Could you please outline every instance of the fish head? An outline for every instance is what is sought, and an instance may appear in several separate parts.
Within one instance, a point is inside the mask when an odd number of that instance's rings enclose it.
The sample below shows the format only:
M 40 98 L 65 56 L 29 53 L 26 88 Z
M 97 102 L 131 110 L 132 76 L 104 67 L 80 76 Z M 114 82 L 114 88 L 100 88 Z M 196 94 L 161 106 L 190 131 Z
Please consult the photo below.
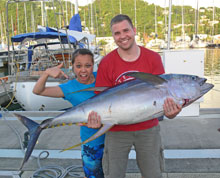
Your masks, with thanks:
M 178 74 L 165 74 L 163 78 L 167 80 L 167 86 L 171 95 L 175 100 L 179 101 L 180 102 L 178 103 L 183 105 L 183 107 L 187 106 L 195 101 L 201 97 L 210 90 L 214 87 L 214 85 L 209 83 L 206 83 L 207 79 L 203 77 L 195 76 L 197 75 Z

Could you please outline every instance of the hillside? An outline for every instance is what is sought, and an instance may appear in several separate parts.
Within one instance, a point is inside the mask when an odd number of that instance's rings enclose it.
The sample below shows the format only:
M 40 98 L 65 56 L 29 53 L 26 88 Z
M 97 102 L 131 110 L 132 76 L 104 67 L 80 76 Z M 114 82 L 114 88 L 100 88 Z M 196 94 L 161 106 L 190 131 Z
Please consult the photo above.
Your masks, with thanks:
M 58 26 L 59 27 L 63 26 L 68 23 L 74 10 L 74 6 L 67 2 L 62 1 L 61 7 L 58 2 L 54 2 L 57 9 L 53 10 L 52 3 L 46 3 L 47 10 L 43 13 L 46 20 L 42 21 L 42 15 L 41 4 L 38 2 L 35 3 L 31 2 L 26 3 L 26 7 L 23 2 L 17 3 L 9 4 L 8 18 L 9 30 L 10 34 L 26 33 L 26 25 L 27 27 L 27 32 L 35 31 L 38 25 L 46 25 L 54 27 Z M 134 0 L 121 0 L 121 8 L 118 0 L 96 0 L 93 4 L 83 7 L 79 7 L 79 13 L 81 17 L 82 24 L 91 30 L 92 25 L 97 36 L 110 36 L 111 34 L 109 24 L 112 17 L 121 12 L 130 16 L 135 24 L 135 9 Z M 142 37 L 144 34 L 148 36 L 154 36 L 155 29 L 159 38 L 163 38 L 166 31 L 166 25 L 168 22 L 167 13 L 168 15 L 168 9 L 161 8 L 160 6 L 149 5 L 148 3 L 141 0 L 136 0 L 136 25 L 138 34 Z M 198 33 L 205 34 L 220 34 L 220 23 L 215 24 L 213 29 L 212 23 L 213 17 L 213 12 L 212 8 L 200 8 L 199 17 L 199 28 Z M 186 33 L 191 37 L 195 32 L 195 9 L 189 6 L 184 6 L 183 11 L 184 17 L 183 17 L 185 26 L 184 27 Z M 182 6 L 172 6 L 172 35 L 176 36 L 181 35 L 181 25 L 177 25 L 182 23 Z M 6 33 L 6 0 L 0 0 L 0 18 L 3 29 L 3 37 Z M 215 8 L 215 20 L 220 19 L 220 8 Z M 64 16 L 57 15 L 64 11 Z M 155 27 L 155 16 L 157 24 Z M 66 13 L 66 6 L 67 8 L 68 15 Z M 93 11 L 90 10 L 92 6 Z M 54 11 L 56 15 L 54 18 Z

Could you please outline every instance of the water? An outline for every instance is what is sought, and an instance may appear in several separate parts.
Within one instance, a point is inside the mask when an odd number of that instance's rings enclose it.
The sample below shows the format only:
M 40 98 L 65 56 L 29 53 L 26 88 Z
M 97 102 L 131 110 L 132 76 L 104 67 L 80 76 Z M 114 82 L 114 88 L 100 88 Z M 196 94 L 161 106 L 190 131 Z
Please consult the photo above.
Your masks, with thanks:
M 205 68 L 204 74 L 205 76 L 208 80 L 208 82 L 214 84 L 214 88 L 206 94 L 204 95 L 203 100 L 200 105 L 201 108 L 220 108 L 220 49 L 218 48 L 214 48 L 216 49 L 205 49 L 205 58 L 204 65 L 205 63 L 204 70 Z M 0 68 L 0 77 L 6 76 L 7 74 L 7 68 Z
M 6 66 L 2 67 L 0 67 L 0 77 L 3 77 L 8 75 L 8 70 Z
M 205 76 L 208 80 L 208 82 L 214 84 L 214 88 L 206 94 L 203 96 L 204 100 L 200 105 L 201 108 L 220 108 L 220 49 L 218 48 L 214 48 L 216 49 L 206 49 L 205 52 L 205 65 L 204 70 L 205 68 L 204 74 Z

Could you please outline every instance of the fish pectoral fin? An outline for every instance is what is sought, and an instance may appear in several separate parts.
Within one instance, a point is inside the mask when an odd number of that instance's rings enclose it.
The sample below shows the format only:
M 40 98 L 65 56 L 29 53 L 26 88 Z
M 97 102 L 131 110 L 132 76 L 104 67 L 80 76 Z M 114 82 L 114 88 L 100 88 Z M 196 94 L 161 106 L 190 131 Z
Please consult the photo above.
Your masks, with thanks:
M 135 77 L 135 78 L 150 84 L 155 85 L 159 85 L 164 83 L 168 81 L 164 79 L 158 75 L 154 75 L 149 73 L 139 72 L 130 72 L 126 74 L 128 76 Z
M 70 147 L 66 149 L 61 150 L 60 152 L 66 151 L 72 149 L 81 145 L 89 142 L 95 139 L 104 134 L 115 125 L 113 124 L 104 124 L 96 133 L 86 140 L 80 143 Z
M 76 91 L 68 93 L 68 94 L 72 94 L 85 91 L 100 91 L 101 92 L 109 88 L 110 87 L 91 87 L 89 88 L 88 88 Z

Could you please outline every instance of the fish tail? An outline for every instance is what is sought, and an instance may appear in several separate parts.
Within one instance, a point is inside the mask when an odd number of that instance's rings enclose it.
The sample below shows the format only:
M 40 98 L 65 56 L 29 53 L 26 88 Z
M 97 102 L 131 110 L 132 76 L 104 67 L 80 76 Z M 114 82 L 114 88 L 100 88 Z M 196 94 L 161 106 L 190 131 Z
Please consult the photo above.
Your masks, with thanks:
M 41 125 L 28 118 L 24 116 L 18 114 L 14 114 L 27 128 L 29 132 L 30 138 L 29 142 L 28 143 L 27 149 L 25 153 L 25 156 L 21 165 L 20 170 L 23 168 L 24 164 L 28 161 L 29 157 L 30 157 L 35 145 L 40 134 L 43 129 L 39 126 Z

